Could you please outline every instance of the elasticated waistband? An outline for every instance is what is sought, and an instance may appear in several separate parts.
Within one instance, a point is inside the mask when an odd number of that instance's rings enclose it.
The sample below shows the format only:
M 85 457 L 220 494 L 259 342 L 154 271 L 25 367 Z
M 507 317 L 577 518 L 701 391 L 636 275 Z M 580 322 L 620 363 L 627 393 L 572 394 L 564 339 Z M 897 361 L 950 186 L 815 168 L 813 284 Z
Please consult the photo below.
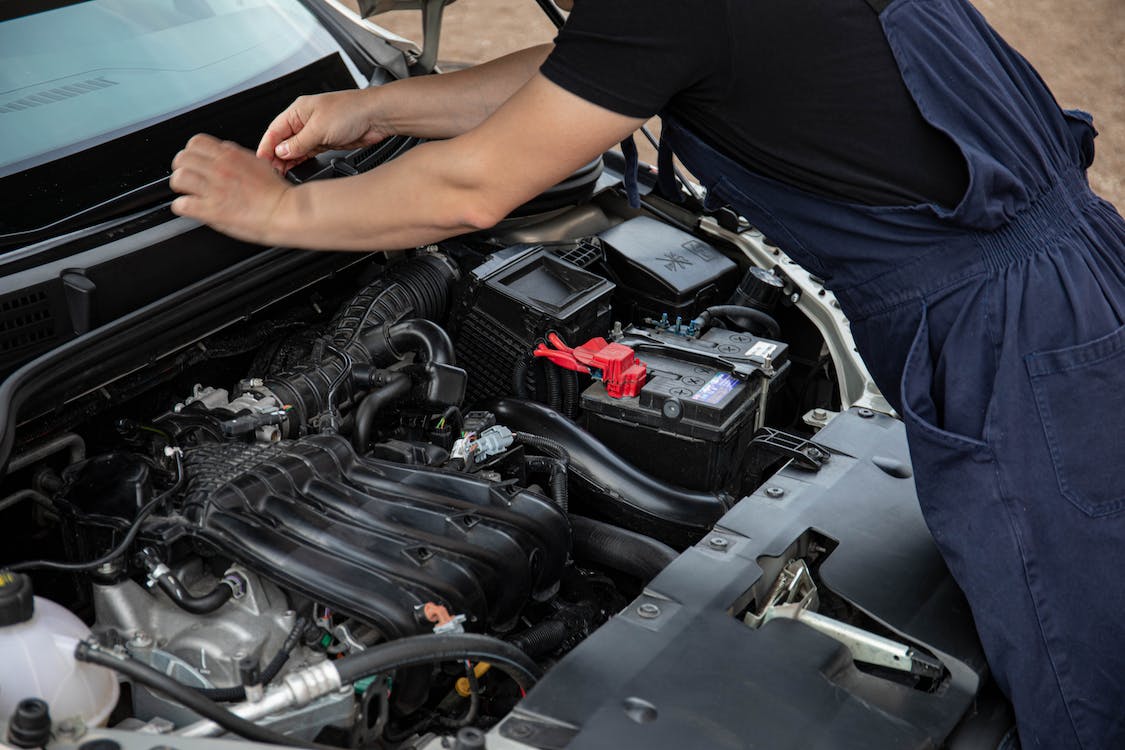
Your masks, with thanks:
M 1076 225 L 1087 220 L 1083 214 L 1084 207 L 1096 199 L 1081 171 L 1060 173 L 1054 183 L 1006 224 L 992 231 L 967 231 L 958 241 L 945 244 L 926 254 L 915 258 L 904 257 L 902 266 L 865 282 L 860 282 L 836 293 L 853 319 L 867 318 L 901 305 L 916 302 L 979 277 L 991 275 L 1022 259 L 1058 246 L 1060 238 L 1073 232 Z

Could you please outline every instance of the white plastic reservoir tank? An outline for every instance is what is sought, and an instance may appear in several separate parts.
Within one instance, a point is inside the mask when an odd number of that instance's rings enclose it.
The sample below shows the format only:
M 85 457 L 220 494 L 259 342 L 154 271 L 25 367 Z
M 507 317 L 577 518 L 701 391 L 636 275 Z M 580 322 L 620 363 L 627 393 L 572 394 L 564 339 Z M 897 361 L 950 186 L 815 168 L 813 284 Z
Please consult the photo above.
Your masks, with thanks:
M 105 668 L 77 662 L 73 655 L 78 642 L 90 637 L 90 630 L 77 616 L 54 602 L 33 595 L 30 579 L 25 575 L 0 570 L 0 720 L 7 720 L 19 702 L 26 698 L 40 698 L 47 701 L 53 721 L 80 716 L 89 726 L 104 725 L 119 696 L 119 685 L 115 675 Z

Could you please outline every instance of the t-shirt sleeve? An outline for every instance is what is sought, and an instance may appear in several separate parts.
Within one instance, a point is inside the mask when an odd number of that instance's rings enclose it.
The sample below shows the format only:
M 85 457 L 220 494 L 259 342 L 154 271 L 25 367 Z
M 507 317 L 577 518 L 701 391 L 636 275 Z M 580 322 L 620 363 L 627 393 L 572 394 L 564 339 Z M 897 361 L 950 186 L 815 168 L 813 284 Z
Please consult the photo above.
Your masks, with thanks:
M 626 116 L 644 118 L 656 115 L 675 94 L 688 89 L 716 71 L 719 51 L 724 48 L 727 32 L 722 21 L 723 0 L 577 0 L 575 8 L 555 40 L 555 48 L 541 67 L 541 73 L 554 83 L 585 100 Z

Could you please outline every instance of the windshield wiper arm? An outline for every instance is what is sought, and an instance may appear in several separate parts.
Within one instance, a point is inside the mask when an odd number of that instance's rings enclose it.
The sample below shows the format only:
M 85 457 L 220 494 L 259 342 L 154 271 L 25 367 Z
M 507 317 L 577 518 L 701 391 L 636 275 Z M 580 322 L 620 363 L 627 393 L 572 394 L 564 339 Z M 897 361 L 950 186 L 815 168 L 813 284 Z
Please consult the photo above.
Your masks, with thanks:
M 120 217 L 173 200 L 177 194 L 169 187 L 169 177 L 164 177 L 42 226 L 22 231 L 0 234 L 0 249 L 41 241 L 64 232 L 72 231 Z

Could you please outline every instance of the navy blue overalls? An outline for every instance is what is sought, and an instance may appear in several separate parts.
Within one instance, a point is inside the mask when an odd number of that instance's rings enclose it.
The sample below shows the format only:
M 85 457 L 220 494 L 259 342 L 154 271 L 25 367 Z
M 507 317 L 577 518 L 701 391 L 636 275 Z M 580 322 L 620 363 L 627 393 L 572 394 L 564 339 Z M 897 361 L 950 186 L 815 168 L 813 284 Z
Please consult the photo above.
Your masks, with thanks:
M 956 141 L 969 165 L 970 184 L 960 205 L 864 206 L 817 197 L 746 170 L 671 118 L 664 122 L 666 142 L 709 190 L 709 202 L 732 205 L 804 267 L 827 281 L 848 316 L 860 352 L 878 384 L 906 422 L 918 493 L 925 518 L 954 576 L 967 594 L 993 673 L 1015 706 L 1023 748 L 1125 748 L 1125 220 L 1089 189 L 1084 172 L 1092 161 L 1094 131 L 1086 114 L 1062 111 L 1030 64 L 1005 44 L 966 0 L 868 0 L 879 17 L 905 82 L 925 118 Z

